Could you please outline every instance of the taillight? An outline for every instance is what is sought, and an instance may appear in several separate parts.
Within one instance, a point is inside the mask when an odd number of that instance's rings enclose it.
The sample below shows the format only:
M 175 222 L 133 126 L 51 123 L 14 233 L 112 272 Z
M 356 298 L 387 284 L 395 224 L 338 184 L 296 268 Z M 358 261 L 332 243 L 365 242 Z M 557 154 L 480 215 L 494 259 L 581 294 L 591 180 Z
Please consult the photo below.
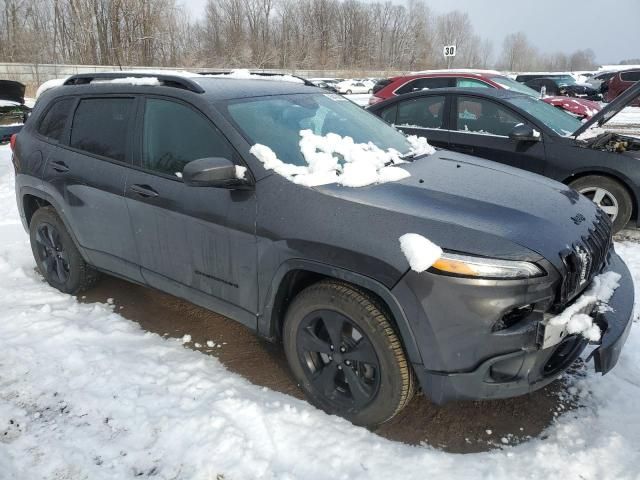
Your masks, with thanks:
M 15 150 L 15 146 L 17 137 L 17 134 L 12 134 L 10 138 L 10 147 L 13 152 Z

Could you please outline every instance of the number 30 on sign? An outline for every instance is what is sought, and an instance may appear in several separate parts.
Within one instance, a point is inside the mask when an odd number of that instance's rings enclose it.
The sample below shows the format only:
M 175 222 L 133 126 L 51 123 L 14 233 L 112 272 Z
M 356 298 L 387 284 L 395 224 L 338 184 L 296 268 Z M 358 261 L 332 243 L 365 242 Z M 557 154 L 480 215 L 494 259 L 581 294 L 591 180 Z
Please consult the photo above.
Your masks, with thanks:
M 456 46 L 454 45 L 450 45 L 452 46 L 445 46 L 444 49 L 444 56 L 447 57 L 452 57 L 456 56 Z

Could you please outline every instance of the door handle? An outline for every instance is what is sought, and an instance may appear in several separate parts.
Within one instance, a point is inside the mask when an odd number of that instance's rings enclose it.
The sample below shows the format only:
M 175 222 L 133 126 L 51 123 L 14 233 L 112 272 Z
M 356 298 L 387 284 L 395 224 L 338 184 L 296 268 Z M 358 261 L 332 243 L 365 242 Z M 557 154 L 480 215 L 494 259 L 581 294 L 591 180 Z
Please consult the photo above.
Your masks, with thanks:
M 474 153 L 474 147 L 468 146 L 459 145 L 455 147 L 456 150 L 462 153 Z
M 51 168 L 56 171 L 60 173 L 65 173 L 69 171 L 69 167 L 62 161 L 54 161 L 51 163 L 52 167 Z
M 153 198 L 159 195 L 153 188 L 148 185 L 133 184 L 135 185 L 131 185 L 130 190 L 140 196 L 147 198 Z

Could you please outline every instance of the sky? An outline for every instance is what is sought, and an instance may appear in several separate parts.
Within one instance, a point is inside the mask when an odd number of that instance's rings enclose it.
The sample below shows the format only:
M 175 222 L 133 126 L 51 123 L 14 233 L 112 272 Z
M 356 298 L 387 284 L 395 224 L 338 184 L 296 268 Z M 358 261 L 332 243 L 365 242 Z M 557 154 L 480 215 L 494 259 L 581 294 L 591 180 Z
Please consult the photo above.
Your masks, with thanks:
M 532 44 L 542 52 L 553 53 L 559 51 L 570 53 L 579 49 L 590 48 L 595 52 L 597 62 L 601 64 L 617 63 L 621 60 L 640 57 L 640 0 L 539 0 L 535 1 L 515 0 L 425 0 L 430 8 L 438 13 L 445 13 L 456 9 L 467 12 L 470 16 L 475 32 L 493 42 L 495 56 L 501 51 L 502 41 L 507 34 L 523 30 Z M 195 19 L 202 14 L 206 0 L 182 0 Z

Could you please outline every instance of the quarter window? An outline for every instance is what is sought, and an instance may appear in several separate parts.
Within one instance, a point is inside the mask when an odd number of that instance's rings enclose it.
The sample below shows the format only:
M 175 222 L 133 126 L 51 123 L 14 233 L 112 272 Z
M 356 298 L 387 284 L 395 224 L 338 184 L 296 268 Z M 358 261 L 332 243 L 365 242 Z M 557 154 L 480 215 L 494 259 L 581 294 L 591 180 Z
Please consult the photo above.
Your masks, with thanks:
M 401 126 L 439 129 L 443 127 L 445 96 L 429 96 L 407 100 L 398 104 L 396 125 Z
M 474 79 L 466 78 L 458 78 L 456 81 L 456 86 L 460 88 L 490 88 L 490 85 L 482 81 Z
M 132 119 L 134 100 L 130 98 L 96 98 L 94 99 L 83 99 L 79 104 L 74 117 L 71 135 L 71 146 L 78 149 L 115 160 L 124 161 L 126 157 L 128 134 L 130 123 Z
M 45 115 L 38 127 L 38 132 L 42 135 L 56 141 L 61 141 L 72 104 L 74 103 L 75 99 L 71 98 L 67 98 L 55 102 Z
M 494 102 L 479 98 L 465 97 L 458 97 L 457 102 L 457 130 L 483 134 L 487 134 L 504 136 L 508 136 L 515 126 L 523 121 L 508 110 Z
M 622 81 L 633 82 L 640 81 L 640 71 L 631 71 L 633 72 L 629 72 L 621 73 L 620 77 Z
M 147 99 L 145 105 L 143 141 L 143 167 L 147 169 L 173 176 L 180 176 L 185 165 L 193 160 L 210 157 L 220 157 L 232 159 L 232 149 L 221 133 L 211 122 L 198 112 L 180 103 L 156 99 Z

